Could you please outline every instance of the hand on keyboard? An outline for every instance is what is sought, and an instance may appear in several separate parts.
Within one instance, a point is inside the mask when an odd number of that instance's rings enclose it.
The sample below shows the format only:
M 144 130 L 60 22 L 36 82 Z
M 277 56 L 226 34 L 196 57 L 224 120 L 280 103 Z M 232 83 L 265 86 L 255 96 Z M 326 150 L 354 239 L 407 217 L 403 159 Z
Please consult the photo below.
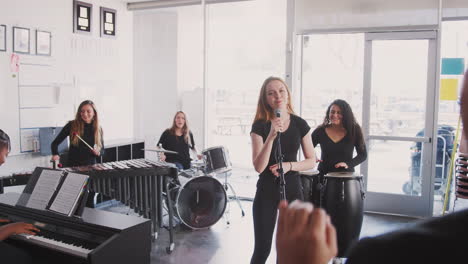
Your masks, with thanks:
M 4 226 L 3 228 L 7 228 L 10 234 L 10 235 L 17 234 L 25 234 L 34 235 L 40 231 L 38 228 L 31 224 L 29 223 L 20 222 L 16 223 L 12 223 Z

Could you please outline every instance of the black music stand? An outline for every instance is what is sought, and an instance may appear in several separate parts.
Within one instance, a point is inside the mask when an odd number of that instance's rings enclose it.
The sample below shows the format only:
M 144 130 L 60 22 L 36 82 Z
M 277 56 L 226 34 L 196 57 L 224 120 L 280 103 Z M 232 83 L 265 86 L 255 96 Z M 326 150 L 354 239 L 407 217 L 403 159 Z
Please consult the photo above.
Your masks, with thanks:
M 32 174 L 21 195 L 18 201 L 17 206 L 27 207 L 28 200 L 33 192 L 36 185 L 43 170 L 61 171 L 63 176 L 69 173 L 61 170 L 57 170 L 43 167 L 36 167 Z M 85 207 L 88 195 L 88 183 L 87 183 L 82 194 L 78 199 L 77 205 L 75 211 L 71 217 L 81 218 L 83 212 Z M 55 197 L 56 193 L 50 200 L 48 206 L 50 203 Z M 63 184 L 63 177 L 62 182 Z

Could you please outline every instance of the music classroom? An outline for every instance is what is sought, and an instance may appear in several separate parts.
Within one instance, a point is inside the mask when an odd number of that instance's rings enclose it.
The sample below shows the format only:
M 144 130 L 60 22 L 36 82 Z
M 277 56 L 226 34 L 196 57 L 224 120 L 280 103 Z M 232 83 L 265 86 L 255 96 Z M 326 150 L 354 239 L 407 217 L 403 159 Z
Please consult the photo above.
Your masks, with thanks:
M 409 1 L 397 0 L 390 5 L 369 0 L 331 1 L 282 0 L 49 0 L 18 0 L 2 3 L 0 15 L 0 263 L 183 264 L 280 263 L 277 254 L 278 204 L 285 199 L 294 210 L 323 209 L 336 233 L 336 253 L 328 259 L 313 264 L 344 264 L 361 240 L 410 227 L 414 222 L 452 214 L 468 207 L 467 151 L 458 146 L 465 141 L 460 114 L 460 97 L 468 64 L 468 2 L 453 0 Z

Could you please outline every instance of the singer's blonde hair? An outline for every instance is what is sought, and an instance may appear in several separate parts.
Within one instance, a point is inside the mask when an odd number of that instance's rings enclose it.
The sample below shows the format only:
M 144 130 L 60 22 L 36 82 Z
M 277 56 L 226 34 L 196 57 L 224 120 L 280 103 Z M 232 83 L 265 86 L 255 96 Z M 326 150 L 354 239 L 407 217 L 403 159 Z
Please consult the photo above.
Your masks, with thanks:
M 90 100 L 84 100 L 79 106 L 75 118 L 71 123 L 70 135 L 70 141 L 73 146 L 78 146 L 79 140 L 75 133 L 82 137 L 84 132 L 84 122 L 81 116 L 81 112 L 82 108 L 86 105 L 90 105 L 94 112 L 94 116 L 92 122 L 93 129 L 94 135 L 94 141 L 97 146 L 97 151 L 100 151 L 102 147 L 102 130 L 99 124 L 98 112 L 96 107 L 94 103 Z
M 294 112 L 291 101 L 291 93 L 287 85 L 281 78 L 272 76 L 266 79 L 263 83 L 261 88 L 259 97 L 255 116 L 254 121 L 255 122 L 259 120 L 268 121 L 272 120 L 275 116 L 274 109 L 273 110 L 267 101 L 267 87 L 270 82 L 274 81 L 278 81 L 282 83 L 286 89 L 288 95 L 287 108 L 289 114 L 294 114 Z

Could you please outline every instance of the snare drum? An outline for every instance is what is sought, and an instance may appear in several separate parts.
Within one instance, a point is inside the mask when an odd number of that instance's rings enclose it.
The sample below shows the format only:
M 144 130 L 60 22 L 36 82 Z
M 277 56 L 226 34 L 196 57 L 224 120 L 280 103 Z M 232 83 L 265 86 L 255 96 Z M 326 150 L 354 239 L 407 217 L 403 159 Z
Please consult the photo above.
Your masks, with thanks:
M 307 171 L 303 171 L 299 172 L 301 180 L 303 193 L 304 201 L 310 202 L 316 207 L 320 207 L 321 205 L 320 196 L 321 198 L 321 189 L 322 185 L 320 182 L 320 178 L 319 171 L 315 170 L 311 170 Z
M 214 173 L 222 173 L 231 170 L 231 164 L 227 150 L 222 146 L 217 146 L 215 147 L 209 148 L 202 151 L 203 156 L 204 155 L 206 163 L 205 167 L 205 171 L 207 174 Z
M 362 225 L 363 219 L 363 203 L 365 195 L 362 184 L 362 176 L 349 172 L 333 172 L 325 175 L 324 180 L 322 204 L 323 207 L 327 212 L 329 214 L 337 232 L 338 248 L 338 257 L 346 257 L 345 254 L 352 243 L 358 240 Z
M 209 227 L 216 223 L 223 215 L 227 204 L 227 197 L 226 192 L 222 184 L 215 178 L 207 176 L 201 176 L 192 178 L 179 177 L 182 186 L 171 189 L 171 197 L 174 201 L 175 212 L 177 217 L 180 219 L 183 224 L 192 229 L 200 229 Z

